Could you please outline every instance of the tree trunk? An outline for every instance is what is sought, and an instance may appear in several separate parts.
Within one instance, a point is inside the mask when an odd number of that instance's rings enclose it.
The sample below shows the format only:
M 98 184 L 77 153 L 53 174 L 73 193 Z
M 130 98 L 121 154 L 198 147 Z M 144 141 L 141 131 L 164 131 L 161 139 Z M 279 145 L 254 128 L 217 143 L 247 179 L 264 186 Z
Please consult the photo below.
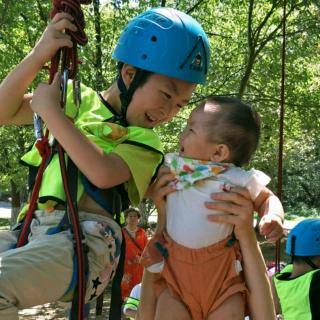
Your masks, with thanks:
M 102 65 L 102 57 L 101 36 L 101 19 L 99 7 L 100 5 L 100 1 L 98 0 L 94 0 L 93 2 L 94 16 L 95 38 L 95 59 L 94 68 L 96 76 L 96 80 L 95 89 L 99 91 L 103 89 Z

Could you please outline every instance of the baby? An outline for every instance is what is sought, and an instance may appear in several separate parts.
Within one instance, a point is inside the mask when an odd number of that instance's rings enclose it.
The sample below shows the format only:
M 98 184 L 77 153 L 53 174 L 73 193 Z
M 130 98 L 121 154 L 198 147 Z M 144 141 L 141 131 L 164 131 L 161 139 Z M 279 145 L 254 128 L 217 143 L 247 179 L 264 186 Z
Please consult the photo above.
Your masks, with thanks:
M 161 273 L 161 279 L 156 282 L 156 293 L 159 299 L 164 294 L 169 304 L 171 299 L 181 304 L 173 303 L 180 311 L 183 307 L 192 319 L 214 319 L 215 311 L 227 303 L 225 318 L 244 319 L 246 288 L 242 273 L 242 259 L 238 242 L 233 234 L 233 227 L 227 224 L 208 221 L 208 217 L 213 211 L 206 208 L 203 203 L 213 200 L 209 197 L 213 192 L 230 191 L 234 185 L 247 188 L 256 210 L 261 217 L 260 232 L 273 240 L 279 238 L 282 234 L 283 208 L 278 198 L 265 187 L 271 179 L 260 171 L 252 169 L 247 171 L 240 167 L 250 160 L 257 147 L 260 133 L 260 124 L 258 115 L 253 109 L 238 99 L 227 97 L 211 97 L 192 111 L 188 123 L 181 136 L 179 154 L 167 154 L 165 163 L 176 175 L 175 185 L 176 191 L 167 195 L 165 214 L 160 214 L 158 224 L 164 226 L 163 232 L 156 234 L 150 242 L 143 255 L 142 262 L 150 272 Z M 180 312 L 173 307 L 172 314 Z

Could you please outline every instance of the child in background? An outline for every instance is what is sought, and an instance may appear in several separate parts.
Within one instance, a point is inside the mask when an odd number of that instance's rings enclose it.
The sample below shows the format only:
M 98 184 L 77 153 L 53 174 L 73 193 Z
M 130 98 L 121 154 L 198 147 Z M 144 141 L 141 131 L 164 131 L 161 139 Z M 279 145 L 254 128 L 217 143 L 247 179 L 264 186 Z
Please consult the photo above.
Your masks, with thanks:
M 144 229 L 138 226 L 141 215 L 139 210 L 131 207 L 124 211 L 125 225 L 122 230 L 123 230 L 123 235 L 125 242 L 125 255 L 124 268 L 122 280 L 121 284 L 122 298 L 123 301 L 128 297 L 133 287 L 137 284 L 141 282 L 142 278 L 143 271 L 143 267 L 140 263 L 140 258 L 148 240 Z
M 292 257 L 292 262 L 288 265 L 279 273 L 274 276 L 272 284 L 275 304 L 277 313 L 281 313 L 284 319 L 301 319 L 305 320 L 320 319 L 320 306 L 319 302 L 320 290 L 320 219 L 305 219 L 297 224 L 289 233 L 286 245 L 286 254 Z
M 123 314 L 129 318 L 131 320 L 135 319 L 135 318 L 137 314 L 140 301 L 141 283 L 139 283 L 134 286 L 131 291 L 124 303 L 123 310 Z
M 214 319 L 222 315 L 227 319 L 243 319 L 245 312 L 246 285 L 242 275 L 242 260 L 239 245 L 234 236 L 232 224 L 209 222 L 212 211 L 205 208 L 204 204 L 209 201 L 211 192 L 228 191 L 235 186 L 246 187 L 258 213 L 262 217 L 260 227 L 261 233 L 274 240 L 282 235 L 283 208 L 278 198 L 264 186 L 271 180 L 265 174 L 254 169 L 246 171 L 240 167 L 249 161 L 257 147 L 260 133 L 260 125 L 257 113 L 249 106 L 237 99 L 225 97 L 212 97 L 193 110 L 181 136 L 179 154 L 170 154 L 166 156 L 166 163 L 176 176 L 173 187 L 178 191 L 168 194 L 166 206 L 156 204 L 158 211 L 158 226 L 157 233 L 147 246 L 142 258 L 143 263 L 149 272 L 161 272 L 161 278 L 156 283 L 156 290 L 158 297 L 156 313 L 158 319 L 172 319 L 176 317 L 186 319 Z M 163 307 L 170 304 L 170 308 Z

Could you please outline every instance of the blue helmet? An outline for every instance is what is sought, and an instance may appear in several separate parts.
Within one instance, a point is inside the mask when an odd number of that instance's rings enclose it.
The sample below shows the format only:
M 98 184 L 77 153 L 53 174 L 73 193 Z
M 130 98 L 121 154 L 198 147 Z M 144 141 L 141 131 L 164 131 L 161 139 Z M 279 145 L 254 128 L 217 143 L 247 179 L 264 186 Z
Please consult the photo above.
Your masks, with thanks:
M 288 255 L 305 257 L 320 256 L 320 219 L 305 219 L 297 224 L 291 231 L 288 236 L 286 247 L 286 252 Z
M 201 84 L 205 82 L 209 63 L 209 41 L 204 31 L 198 22 L 188 15 L 180 11 L 170 8 L 165 8 L 161 7 L 147 10 L 130 21 L 122 33 L 113 54 L 113 58 L 121 62 L 129 64 L 140 69 L 175 78 L 197 84 Z

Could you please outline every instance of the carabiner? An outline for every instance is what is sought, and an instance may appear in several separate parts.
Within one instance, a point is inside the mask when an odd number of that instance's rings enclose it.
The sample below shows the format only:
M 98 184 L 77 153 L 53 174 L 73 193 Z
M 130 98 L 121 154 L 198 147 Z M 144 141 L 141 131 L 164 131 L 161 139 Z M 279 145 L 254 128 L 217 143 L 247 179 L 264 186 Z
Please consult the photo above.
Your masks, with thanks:
M 69 72 L 67 68 L 65 69 L 64 69 L 62 74 L 61 81 L 61 104 L 62 108 L 64 108 L 66 103 L 67 95 L 67 89 Z
M 42 139 L 43 135 L 42 128 L 42 119 L 35 113 L 34 112 L 33 118 L 34 130 L 35 136 L 37 140 Z

